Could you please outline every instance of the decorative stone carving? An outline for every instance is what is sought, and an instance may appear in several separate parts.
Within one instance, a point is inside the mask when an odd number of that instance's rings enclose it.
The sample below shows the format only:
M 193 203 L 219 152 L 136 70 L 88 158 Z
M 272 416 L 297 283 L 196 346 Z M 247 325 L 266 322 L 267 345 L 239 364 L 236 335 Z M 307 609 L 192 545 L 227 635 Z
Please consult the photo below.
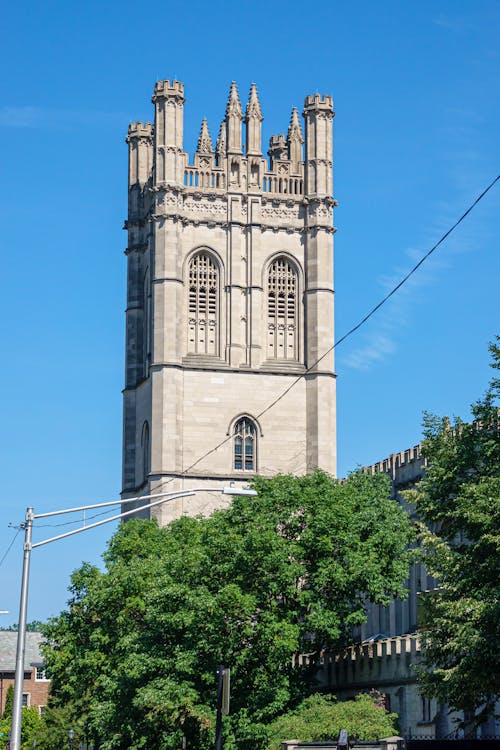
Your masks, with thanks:
M 295 207 L 289 208 L 283 205 L 277 207 L 273 207 L 263 206 L 261 210 L 262 218 L 271 219 L 283 218 L 284 219 L 294 219 L 298 220 L 300 217 L 300 211 L 299 207 Z
M 191 198 L 187 198 L 184 202 L 183 207 L 185 211 L 192 213 L 197 213 L 215 215 L 225 215 L 227 210 L 225 203 L 221 201 L 195 200 Z

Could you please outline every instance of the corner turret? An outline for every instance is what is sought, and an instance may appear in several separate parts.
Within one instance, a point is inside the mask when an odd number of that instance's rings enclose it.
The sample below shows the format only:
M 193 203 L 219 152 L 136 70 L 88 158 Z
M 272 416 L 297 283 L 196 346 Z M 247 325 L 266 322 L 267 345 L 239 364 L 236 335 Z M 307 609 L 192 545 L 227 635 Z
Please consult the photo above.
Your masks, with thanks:
M 137 184 L 143 187 L 151 175 L 153 159 L 153 125 L 149 122 L 144 123 L 140 122 L 130 122 L 126 139 L 129 149 L 129 188 Z
M 333 144 L 332 133 L 332 122 L 334 115 L 332 96 L 315 94 L 306 96 L 303 115 L 305 119 L 306 132 L 305 139 L 306 148 L 305 161 L 306 195 L 316 197 L 331 196 L 333 188 L 332 177 Z
M 155 178 L 156 184 L 166 184 L 183 185 L 185 158 L 183 151 L 183 124 L 184 84 L 176 80 L 171 81 L 167 79 L 156 83 L 152 100 L 155 106 Z

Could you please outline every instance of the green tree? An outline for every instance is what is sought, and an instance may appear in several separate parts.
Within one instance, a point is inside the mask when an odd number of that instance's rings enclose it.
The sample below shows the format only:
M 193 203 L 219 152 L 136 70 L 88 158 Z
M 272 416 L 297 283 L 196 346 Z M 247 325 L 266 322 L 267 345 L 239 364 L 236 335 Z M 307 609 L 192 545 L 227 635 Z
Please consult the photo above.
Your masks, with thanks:
M 226 746 L 242 749 L 264 747 L 267 741 L 266 725 L 279 715 L 299 704 L 308 692 L 318 656 L 323 648 L 339 648 L 348 641 L 351 628 L 364 620 L 366 598 L 386 605 L 393 595 L 402 594 L 407 570 L 407 547 L 412 533 L 407 517 L 398 504 L 390 499 L 387 477 L 356 474 L 341 483 L 319 472 L 305 477 L 282 476 L 255 480 L 258 498 L 236 497 L 231 507 L 206 519 L 182 518 L 162 530 L 153 522 L 131 521 L 119 528 L 105 553 L 106 573 L 86 564 L 72 575 L 70 607 L 44 629 L 49 644 L 45 653 L 55 706 L 72 705 L 76 714 L 89 719 L 91 731 L 105 750 L 151 747 L 176 750 L 185 736 L 189 747 L 207 748 L 213 744 L 216 665 L 221 664 L 232 667 L 232 713 L 225 721 Z M 293 656 L 306 652 L 312 656 L 308 667 L 292 667 Z
M 395 735 L 397 715 L 387 712 L 382 705 L 367 694 L 360 694 L 353 700 L 338 702 L 335 696 L 315 694 L 306 698 L 296 709 L 274 720 L 268 727 L 269 750 L 279 750 L 281 743 L 286 740 L 295 739 L 305 742 L 336 740 L 341 729 L 346 729 L 349 737 L 355 737 L 361 740 L 374 740 Z
M 500 693 L 500 564 L 500 423 L 498 406 L 499 380 L 494 378 L 484 397 L 472 405 L 473 421 L 467 423 L 458 418 L 453 421 L 429 415 L 425 415 L 423 450 L 429 464 L 424 478 L 413 495 L 422 522 L 420 533 L 426 566 L 431 573 L 439 579 L 439 588 L 422 596 L 423 627 L 421 633 L 425 648 L 424 665 L 418 673 L 425 692 L 456 709 L 476 712 L 478 721 L 484 720 L 493 713 L 495 701 Z M 500 368 L 500 350 L 497 343 L 490 346 L 494 368 Z
M 21 750 L 32 750 L 32 744 L 37 735 L 37 733 L 43 722 L 37 707 L 23 707 L 22 712 Z M 12 707 L 9 714 L 5 710 L 0 723 L 0 750 L 5 750 L 7 744 L 9 732 L 11 731 L 12 715 Z
M 2 718 L 5 718 L 11 721 L 14 699 L 14 687 L 11 683 L 7 689 L 5 696 L 5 701 L 3 715 L 2 713 Z
M 55 708 L 49 704 L 45 708 L 41 720 L 36 727 L 36 730 L 33 737 L 36 743 L 36 750 L 65 750 L 68 746 L 68 732 L 70 728 L 75 732 L 73 744 L 74 748 L 85 747 L 92 744 L 92 738 L 87 736 L 82 718 L 76 715 L 72 705 L 63 706 Z M 33 750 L 33 748 L 28 748 L 28 750 Z

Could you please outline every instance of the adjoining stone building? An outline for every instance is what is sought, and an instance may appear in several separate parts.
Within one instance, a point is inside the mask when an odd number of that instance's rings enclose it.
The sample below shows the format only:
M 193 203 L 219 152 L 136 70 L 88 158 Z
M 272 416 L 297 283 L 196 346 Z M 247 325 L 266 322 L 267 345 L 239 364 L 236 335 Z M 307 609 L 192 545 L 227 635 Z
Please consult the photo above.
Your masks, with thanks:
M 178 81 L 158 81 L 154 90 L 155 123 L 134 122 L 128 127 L 129 173 L 127 314 L 126 318 L 126 383 L 124 391 L 123 497 L 224 483 L 246 483 L 254 474 L 303 473 L 318 466 L 334 475 L 336 467 L 335 381 L 333 347 L 334 336 L 332 134 L 333 104 L 331 97 L 316 95 L 305 97 L 303 130 L 297 109 L 293 108 L 287 133 L 271 136 L 267 159 L 262 150 L 261 128 L 263 118 L 257 90 L 252 84 L 244 113 L 233 81 L 215 148 L 205 119 L 191 165 L 183 143 L 184 85 Z M 162 524 L 181 514 L 209 513 L 221 502 L 217 495 L 206 493 L 166 504 L 155 512 Z
M 465 735 L 463 729 L 457 730 L 457 722 L 467 720 L 463 713 L 450 712 L 449 707 L 423 695 L 420 691 L 414 667 L 419 664 L 421 657 L 421 645 L 417 632 L 419 625 L 419 592 L 434 590 L 439 582 L 429 574 L 421 562 L 411 567 L 407 583 L 408 595 L 404 600 L 394 599 L 388 607 L 367 603 L 367 621 L 353 633 L 353 645 L 340 654 L 325 654 L 317 677 L 322 690 L 329 690 L 342 699 L 351 698 L 358 693 L 374 689 L 384 694 L 388 708 L 398 714 L 400 731 L 405 737 L 446 738 Z M 422 479 L 426 464 L 420 444 L 364 468 L 369 473 L 387 473 L 391 481 L 391 494 L 413 517 L 415 509 L 408 505 L 402 493 Z M 500 720 L 492 717 L 477 730 L 471 724 L 466 734 L 480 738 L 500 737 Z

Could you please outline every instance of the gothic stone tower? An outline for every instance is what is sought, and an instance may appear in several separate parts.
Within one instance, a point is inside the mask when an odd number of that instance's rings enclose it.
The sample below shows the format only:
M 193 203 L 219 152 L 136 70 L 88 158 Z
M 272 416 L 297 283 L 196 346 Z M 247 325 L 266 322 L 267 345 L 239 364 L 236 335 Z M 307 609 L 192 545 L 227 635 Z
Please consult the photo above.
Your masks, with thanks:
M 318 467 L 335 474 L 335 379 L 332 347 L 334 334 L 332 152 L 333 101 L 330 96 L 307 96 L 304 107 L 305 139 L 297 110 L 293 109 L 287 135 L 271 136 L 268 161 L 262 152 L 261 135 L 262 113 L 256 87 L 252 85 L 245 113 L 233 82 L 215 149 L 204 119 L 192 165 L 183 148 L 184 85 L 177 80 L 157 82 L 152 100 L 155 108 L 155 123 L 131 123 L 128 133 L 129 159 L 128 268 L 126 327 L 126 384 L 124 392 L 123 497 L 194 487 L 246 483 L 254 474 L 303 473 Z M 155 508 L 161 524 L 183 513 L 206 514 L 222 503 L 221 496 L 204 493 Z M 294 387 L 266 411 L 294 382 Z

